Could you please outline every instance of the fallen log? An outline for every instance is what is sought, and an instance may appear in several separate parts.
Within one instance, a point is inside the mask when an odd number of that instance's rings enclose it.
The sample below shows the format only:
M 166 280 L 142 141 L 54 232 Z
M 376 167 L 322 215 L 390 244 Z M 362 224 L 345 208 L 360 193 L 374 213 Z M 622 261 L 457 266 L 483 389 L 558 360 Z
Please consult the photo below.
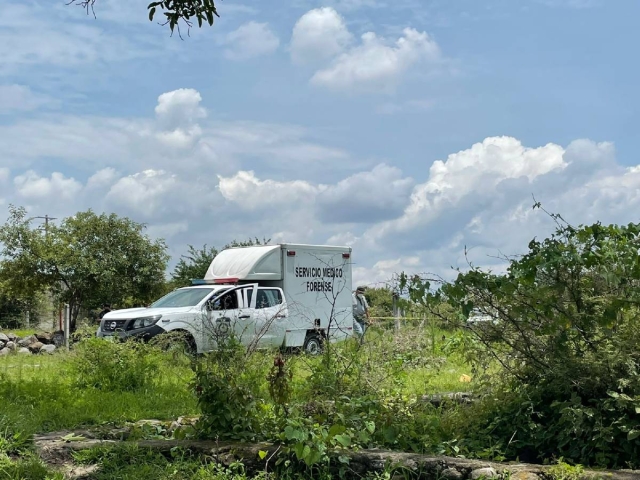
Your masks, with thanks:
M 171 458 L 175 448 L 180 448 L 199 456 L 204 456 L 229 467 L 233 462 L 242 462 L 248 472 L 273 471 L 274 458 L 281 447 L 276 444 L 264 442 L 251 444 L 247 443 L 221 442 L 210 440 L 142 440 L 134 442 L 121 440 L 107 440 L 94 437 L 90 431 L 80 430 L 71 432 L 57 432 L 35 436 L 34 441 L 37 452 L 45 462 L 54 465 L 67 465 L 72 460 L 74 452 L 96 447 L 114 447 L 126 444 L 135 444 L 142 449 L 151 449 Z M 383 472 L 389 468 L 409 474 L 409 478 L 453 480 L 474 480 L 496 478 L 507 478 L 511 480 L 543 480 L 552 479 L 551 470 L 554 467 L 516 463 L 501 463 L 467 459 L 370 449 L 357 451 L 342 451 L 340 455 L 346 455 L 350 458 L 349 466 L 355 475 L 363 475 L 368 473 Z M 605 471 L 585 470 L 581 476 L 580 480 L 640 480 L 640 471 Z

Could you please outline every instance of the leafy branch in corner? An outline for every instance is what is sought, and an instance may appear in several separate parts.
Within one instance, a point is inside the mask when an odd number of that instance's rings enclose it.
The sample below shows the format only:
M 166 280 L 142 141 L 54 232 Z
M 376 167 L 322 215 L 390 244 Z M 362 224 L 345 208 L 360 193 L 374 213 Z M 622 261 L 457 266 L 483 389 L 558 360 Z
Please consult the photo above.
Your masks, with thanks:
M 212 27 L 215 17 L 220 17 L 215 5 L 214 0 L 165 0 L 161 1 L 153 1 L 147 5 L 149 21 L 153 21 L 159 10 L 164 16 L 166 21 L 158 23 L 163 26 L 169 25 L 172 35 L 176 28 L 181 39 L 180 24 L 183 21 L 189 32 L 195 20 L 200 28 L 206 23 Z M 96 19 L 95 8 L 96 0 L 69 0 L 66 5 L 77 5 L 85 9 L 87 14 L 92 13 Z

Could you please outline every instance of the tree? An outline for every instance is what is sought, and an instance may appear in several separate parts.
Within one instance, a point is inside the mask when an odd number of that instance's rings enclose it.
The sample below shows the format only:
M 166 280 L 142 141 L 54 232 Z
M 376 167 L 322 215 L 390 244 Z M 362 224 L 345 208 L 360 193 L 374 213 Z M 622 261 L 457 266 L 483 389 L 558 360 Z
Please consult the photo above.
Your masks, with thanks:
M 35 292 L 50 289 L 59 301 L 69 304 L 71 313 L 71 329 L 75 329 L 77 318 L 81 308 L 94 309 L 104 303 L 121 304 L 134 302 L 142 305 L 153 299 L 162 291 L 168 258 L 164 241 L 160 240 L 153 241 L 143 233 L 144 226 L 127 218 L 104 214 L 98 215 L 89 210 L 64 219 L 59 226 L 49 225 L 46 230 L 32 229 L 25 208 L 10 206 L 9 220 L 0 228 L 0 241 L 3 245 L 0 277 L 9 292 L 17 298 L 25 292 Z
M 382 287 L 377 288 L 375 287 L 366 288 L 365 296 L 370 307 L 370 315 L 374 317 L 391 317 L 393 314 L 393 292 L 390 288 Z
M 159 10 L 164 17 L 164 21 L 161 25 L 168 25 L 172 33 L 177 26 L 180 31 L 180 22 L 184 22 L 188 29 L 192 28 L 194 19 L 201 28 L 205 22 L 212 27 L 214 21 L 214 17 L 219 17 L 214 0 L 164 0 L 162 1 L 153 1 L 147 5 L 149 20 L 152 22 Z M 74 4 L 86 9 L 87 13 L 91 12 L 95 15 L 94 8 L 97 0 L 70 0 L 67 4 Z
M 171 283 L 174 288 L 177 288 L 191 285 L 192 279 L 203 279 L 208 268 L 213 260 L 220 251 L 214 247 L 210 247 L 205 244 L 202 248 L 198 249 L 189 244 L 187 254 L 182 255 L 173 271 Z M 264 239 L 261 241 L 257 238 L 239 242 L 236 239 L 222 248 L 245 247 L 257 245 L 267 245 L 270 240 Z

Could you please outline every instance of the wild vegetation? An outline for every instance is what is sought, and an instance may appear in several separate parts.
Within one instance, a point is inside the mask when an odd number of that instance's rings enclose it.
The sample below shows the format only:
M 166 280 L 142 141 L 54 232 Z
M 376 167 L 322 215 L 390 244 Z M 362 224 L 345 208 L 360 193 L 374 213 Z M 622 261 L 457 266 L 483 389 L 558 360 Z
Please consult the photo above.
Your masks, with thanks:
M 354 339 L 338 344 L 327 343 L 320 356 L 249 350 L 228 336 L 214 352 L 194 358 L 164 343 L 108 342 L 94 338 L 92 327 L 77 331 L 71 352 L 47 356 L 7 356 L 0 361 L 0 478 L 56 478 L 57 473 L 34 456 L 30 441 L 31 434 L 88 426 L 106 430 L 144 419 L 172 420 L 186 416 L 198 416 L 195 427 L 177 431 L 160 428 L 141 431 L 139 435 L 157 439 L 175 436 L 244 442 L 269 441 L 280 445 L 266 472 L 249 472 L 241 465 L 223 467 L 212 460 L 175 449 L 171 458 L 133 446 L 78 452 L 75 463 L 99 465 L 92 478 L 294 478 L 354 478 L 348 452 L 372 448 L 497 460 L 513 460 L 557 464 L 556 478 L 578 478 L 582 466 L 605 468 L 640 468 L 640 386 L 638 370 L 638 283 L 640 279 L 640 224 L 572 226 L 554 214 L 557 228 L 551 238 L 531 241 L 526 255 L 504 259 L 509 265 L 504 273 L 492 273 L 471 265 L 451 282 L 401 273 L 391 288 L 370 290 L 369 301 L 386 318 L 393 301 L 418 321 L 375 323 L 362 343 Z M 459 391 L 473 392 L 474 402 L 430 401 L 430 395 Z M 201 256 L 215 251 L 204 248 Z

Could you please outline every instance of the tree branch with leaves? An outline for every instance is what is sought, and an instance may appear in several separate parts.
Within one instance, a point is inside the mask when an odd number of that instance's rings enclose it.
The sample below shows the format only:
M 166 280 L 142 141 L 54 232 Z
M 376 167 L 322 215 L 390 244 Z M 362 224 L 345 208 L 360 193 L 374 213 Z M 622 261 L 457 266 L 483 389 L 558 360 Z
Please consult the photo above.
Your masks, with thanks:
M 164 0 L 150 2 L 147 7 L 149 20 L 152 22 L 158 13 L 164 17 L 164 21 L 158 23 L 163 26 L 169 26 L 171 32 L 173 33 L 176 27 L 180 35 L 180 23 L 184 23 L 189 31 L 192 27 L 195 21 L 200 29 L 204 24 L 213 25 L 215 17 L 220 17 L 215 4 L 213 0 Z M 88 14 L 91 13 L 96 17 L 95 6 L 99 0 L 70 0 L 66 5 L 76 5 L 85 9 Z

